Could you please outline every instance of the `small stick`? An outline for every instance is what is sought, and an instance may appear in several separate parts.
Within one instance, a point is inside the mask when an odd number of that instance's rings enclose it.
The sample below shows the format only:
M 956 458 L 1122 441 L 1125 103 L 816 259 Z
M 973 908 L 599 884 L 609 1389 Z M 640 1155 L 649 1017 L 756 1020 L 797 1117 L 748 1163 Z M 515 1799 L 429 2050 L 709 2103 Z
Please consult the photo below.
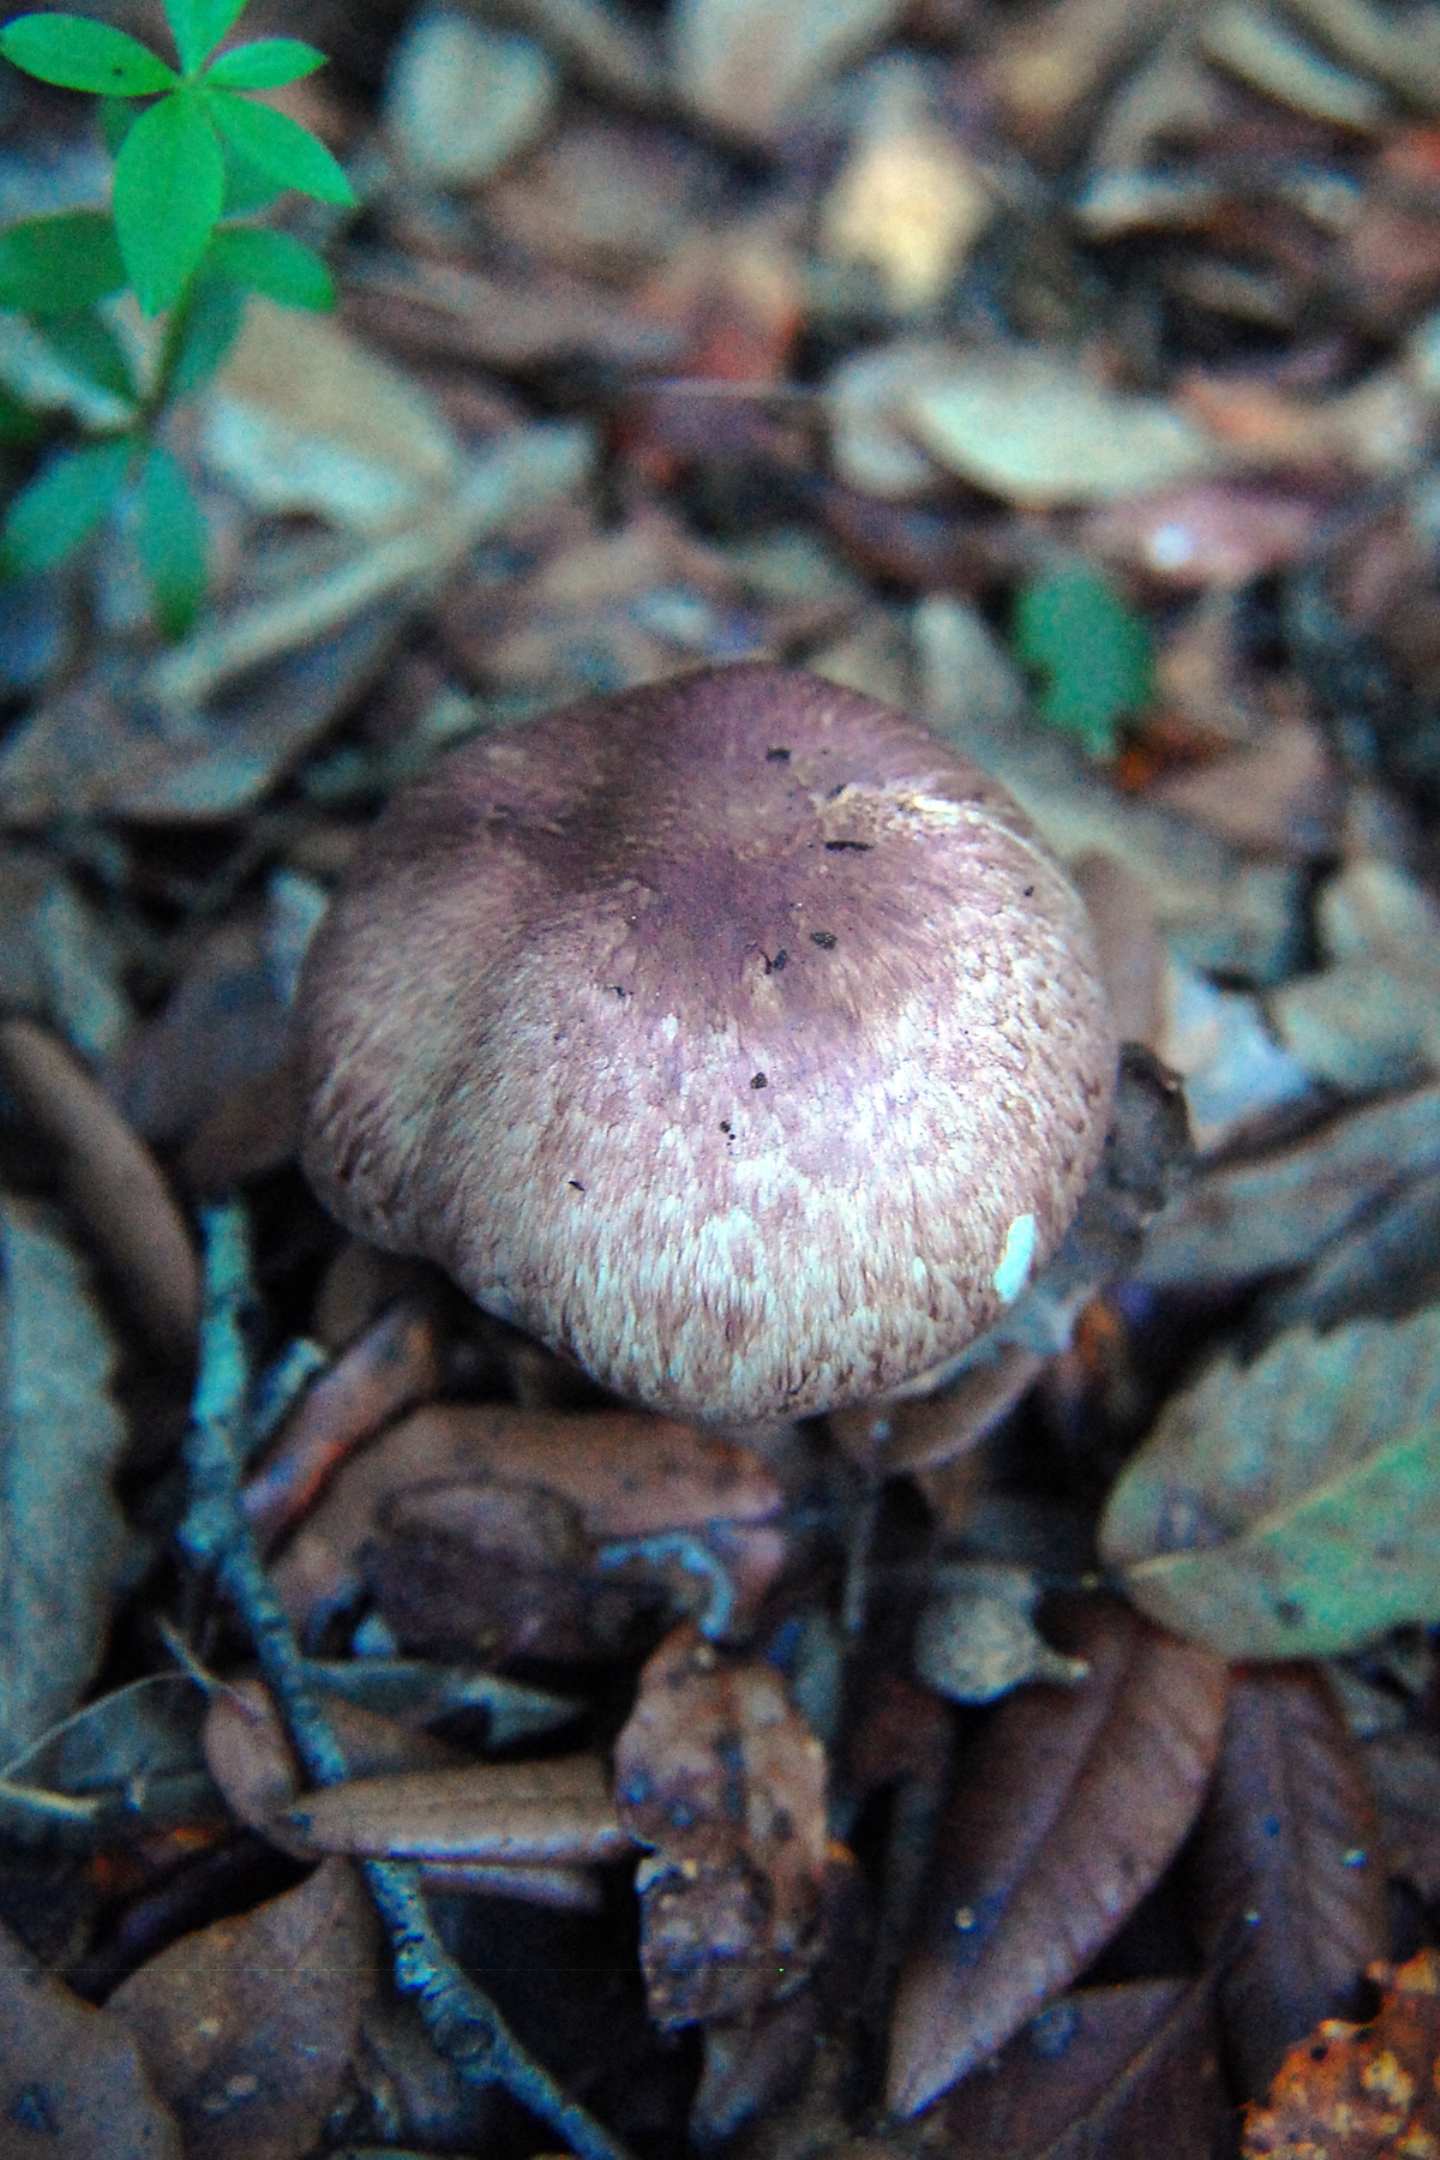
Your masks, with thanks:
M 243 1320 L 253 1297 L 247 1225 L 240 1206 L 226 1203 L 203 1211 L 204 1285 L 199 1369 L 185 1449 L 191 1499 L 180 1529 L 181 1546 L 194 1565 L 210 1572 L 243 1621 L 304 1770 L 315 1785 L 335 1785 L 348 1774 L 344 1753 L 311 1691 L 290 1622 L 271 1584 L 243 1510 L 241 1484 L 251 1377 Z M 376 1858 L 359 1865 L 391 1944 L 397 1987 L 412 1997 L 434 2045 L 468 2082 L 500 2085 L 536 2118 L 564 2138 L 579 2160 L 630 2160 L 626 2150 L 579 2104 L 569 2099 L 512 2032 L 497 2007 L 453 1962 L 439 1940 L 412 1866 Z

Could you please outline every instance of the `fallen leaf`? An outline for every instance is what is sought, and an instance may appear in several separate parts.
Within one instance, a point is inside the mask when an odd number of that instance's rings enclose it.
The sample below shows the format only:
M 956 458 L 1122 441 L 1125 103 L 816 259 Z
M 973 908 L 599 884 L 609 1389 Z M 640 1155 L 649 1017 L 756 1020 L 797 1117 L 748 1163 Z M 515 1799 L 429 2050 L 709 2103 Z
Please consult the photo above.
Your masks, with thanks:
M 923 445 L 948 468 L 976 486 L 1026 508 L 1095 503 L 1158 489 L 1219 469 L 1226 454 L 1208 434 L 1161 399 L 1113 392 L 1090 380 L 1072 358 L 1037 347 L 1013 346 L 957 357 L 942 380 L 920 386 L 908 398 L 908 418 Z
M 237 1918 L 221 1920 L 183 1938 L 151 1959 L 112 1993 L 107 2008 L 132 2034 L 154 2085 L 180 2122 L 187 2150 L 217 2160 L 288 2160 L 317 2140 L 346 2080 L 363 2010 L 380 1983 L 375 1956 L 376 1927 L 357 1877 L 347 1862 L 324 1862 L 304 1883 Z
M 1264 2093 L 1287 2048 L 1324 2015 L 1347 2009 L 1368 1963 L 1389 1946 L 1386 1870 L 1375 1806 L 1361 1754 L 1323 1672 L 1310 1667 L 1262 1666 L 1239 1673 L 1233 1683 L 1220 1761 L 1195 1844 L 1191 1874 L 1199 1932 L 1217 1970 L 1228 2057 L 1248 2095 Z
M 172 1193 L 153 1157 L 100 1087 L 62 1043 L 32 1022 L 15 1018 L 0 1024 L 0 1074 L 54 1158 L 62 1189 L 107 1263 L 123 1297 L 141 1321 L 153 1349 L 181 1365 L 193 1357 L 199 1309 L 199 1268 L 191 1239 Z
M 104 1650 L 113 1598 L 129 1542 L 112 1485 L 128 1439 L 125 1423 L 110 1396 L 116 1353 L 84 1268 L 48 1211 L 37 1203 L 0 1197 L 0 1514 L 0 1763 L 23 1750 L 74 1709 Z
M 531 38 L 490 29 L 459 8 L 431 5 L 416 9 L 392 52 L 384 102 L 384 122 L 406 165 L 423 180 L 444 186 L 473 185 L 486 179 L 543 132 L 557 97 L 560 78 L 545 52 Z
M 1196 1178 L 1152 1229 L 1135 1271 L 1147 1284 L 1194 1288 L 1228 1288 L 1313 1261 L 1328 1243 L 1362 1218 L 1382 1197 L 1408 1179 L 1440 1169 L 1440 1087 L 1431 1086 L 1352 1110 L 1323 1122 L 1299 1138 L 1213 1168 Z
M 178 2124 L 147 2075 L 136 2040 L 120 2017 L 82 2001 L 40 1965 L 14 1935 L 0 1926 L 0 2149 L 17 2160 L 33 2152 L 52 2160 L 180 2160 L 185 2150 Z
M 883 37 L 901 14 L 901 0 L 793 0 L 781 11 L 768 0 L 677 0 L 668 21 L 676 84 L 689 107 L 724 132 L 766 142 L 777 131 L 785 114 L 857 50 Z
M 826 1861 L 825 1756 L 821 1744 L 789 1701 L 780 1675 L 762 1660 L 724 1657 L 687 1625 L 670 1634 L 644 1667 L 635 1706 L 616 1743 L 615 1786 L 620 1819 L 633 1837 L 656 1850 L 637 1871 L 641 1908 L 641 1960 L 652 2015 L 665 2027 L 750 2014 L 798 1988 L 819 1952 L 818 1925 Z
M 612 1860 L 633 1855 L 633 1839 L 620 1827 L 605 1768 L 597 1755 L 578 1755 L 525 1763 L 477 1764 L 352 1778 L 304 1796 L 286 1811 L 282 1827 L 313 1855 L 327 1852 L 430 1860 L 571 1864 Z
M 415 385 L 392 369 L 337 322 L 256 299 L 247 306 L 244 327 L 205 404 L 205 456 L 251 503 L 269 512 L 308 511 L 357 532 L 376 533 L 404 523 L 453 490 L 459 474 L 458 448 L 442 418 Z
M 1440 2147 L 1440 1952 L 1424 1949 L 1402 1966 L 1373 1964 L 1368 1974 L 1384 1992 L 1377 2018 L 1363 2025 L 1328 2018 L 1291 2051 L 1273 2083 L 1267 2104 L 1246 2109 L 1242 2160 L 1405 2160 L 1425 2160 Z
M 921 2121 L 922 2136 L 930 2130 L 947 2160 L 1068 2160 L 1157 2160 L 1213 2160 L 1225 2111 L 1210 1982 L 1157 1979 L 1086 1988 L 1062 1997 L 1003 2049 L 985 2077 L 970 2077 Z
M 1440 1619 L 1440 1580 L 1434 1562 L 1440 1527 L 1440 1308 L 1403 1323 L 1357 1322 L 1322 1338 L 1301 1330 L 1285 1335 L 1248 1368 L 1225 1356 L 1167 1404 L 1151 1434 L 1113 1488 L 1100 1527 L 1101 1554 L 1131 1596 L 1151 1617 L 1224 1655 L 1245 1658 L 1330 1655 L 1370 1640 L 1396 1624 Z
M 1227 1684 L 1223 1663 L 1160 1632 L 1115 1603 L 1097 1602 L 1081 1610 L 1059 1636 L 1067 1651 L 1089 1662 L 1090 1678 L 1066 1690 L 1037 1685 L 998 1706 L 967 1758 L 941 1830 L 936 1868 L 916 1945 L 905 1959 L 892 2018 L 886 2099 L 899 2114 L 918 2113 L 988 2058 L 1078 1975 L 1127 1918 L 1173 1857 L 1194 1819 L 1219 1747 Z

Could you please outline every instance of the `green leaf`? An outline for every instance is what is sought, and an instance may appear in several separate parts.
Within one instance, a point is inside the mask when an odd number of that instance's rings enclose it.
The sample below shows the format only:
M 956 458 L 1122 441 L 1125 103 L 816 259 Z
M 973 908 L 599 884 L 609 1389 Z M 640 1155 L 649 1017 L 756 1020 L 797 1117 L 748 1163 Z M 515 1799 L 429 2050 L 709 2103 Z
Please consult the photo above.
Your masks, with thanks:
M 117 162 L 114 189 L 114 214 L 121 250 L 132 285 L 144 311 L 152 315 L 173 304 L 203 256 L 221 209 L 224 185 L 224 161 L 207 111 L 208 101 L 196 93 L 180 92 L 150 107 L 133 126 Z
M 178 639 L 192 625 L 204 596 L 206 581 L 206 532 L 203 518 L 184 468 L 168 450 L 155 444 L 148 451 L 140 484 L 137 538 L 141 564 L 151 592 L 156 620 L 165 636 Z
M 1143 707 L 1150 695 L 1152 676 L 1151 644 L 1147 626 L 1104 575 L 1078 563 L 1042 574 L 1020 590 L 1011 631 L 1017 659 L 1041 675 L 1039 703 L 1042 716 L 1059 730 L 1079 737 L 1091 751 L 1104 755 L 1115 751 L 1117 724 Z
M 15 18 L 0 31 L 0 54 L 31 76 L 60 87 L 99 94 L 143 95 L 172 89 L 178 79 L 173 69 L 138 39 L 108 25 L 70 14 L 34 14 Z
M 74 373 L 113 396 L 132 403 L 138 403 L 139 393 L 125 348 L 108 323 L 94 311 L 54 318 L 39 325 L 42 337 Z
M 217 371 L 233 344 L 243 321 L 245 299 L 240 288 L 209 276 L 209 258 L 190 295 L 167 378 L 170 398 L 178 398 L 192 394 Z
M 196 72 L 237 21 L 247 0 L 165 0 L 165 11 L 182 65 L 187 74 Z
M 1108 1500 L 1100 1531 L 1101 1554 L 1133 1601 L 1160 1623 L 1235 1659 L 1326 1656 L 1352 1649 L 1403 1622 L 1440 1622 L 1440 1308 L 1433 1307 L 1404 1323 L 1357 1321 L 1321 1337 L 1302 1329 L 1282 1336 L 1248 1368 L 1224 1358 L 1167 1404 L 1152 1434 L 1127 1466 Z
M 220 56 L 207 71 L 206 82 L 234 90 L 249 90 L 276 87 L 302 79 L 326 64 L 326 55 L 304 41 L 288 38 L 269 38 L 234 47 Z
M 131 130 L 141 115 L 142 108 L 132 100 L 120 97 L 105 97 L 100 100 L 99 115 L 102 135 L 106 149 L 112 160 L 117 159 Z
M 216 232 L 206 263 L 206 275 L 219 277 L 285 305 L 321 310 L 334 306 L 335 290 L 327 267 L 314 251 L 287 233 L 253 227 L 227 227 Z
M 9 574 L 40 571 L 54 567 L 81 546 L 104 519 L 124 482 L 133 447 L 129 440 L 117 440 L 63 451 L 50 460 L 10 504 L 0 534 L 0 569 Z
M 229 145 L 285 186 L 329 203 L 350 205 L 356 200 L 347 176 L 330 152 L 311 132 L 281 112 L 228 91 L 216 91 L 210 101 L 214 119 Z
M 41 432 L 39 420 L 4 384 L 0 382 L 0 445 L 20 445 L 34 441 Z
M 77 210 L 31 218 L 0 231 L 0 305 L 40 317 L 83 311 L 124 285 L 125 273 L 111 219 L 104 212 Z

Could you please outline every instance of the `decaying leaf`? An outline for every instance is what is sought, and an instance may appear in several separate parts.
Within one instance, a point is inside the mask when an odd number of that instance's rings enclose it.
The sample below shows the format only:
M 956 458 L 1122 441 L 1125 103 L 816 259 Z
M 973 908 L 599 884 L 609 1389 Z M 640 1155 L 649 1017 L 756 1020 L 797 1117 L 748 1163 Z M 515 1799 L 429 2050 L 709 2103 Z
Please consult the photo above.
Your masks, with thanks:
M 238 1918 L 217 1921 L 154 1956 L 113 1993 L 108 2008 L 129 2030 L 155 2086 L 182 2125 L 186 2150 L 225 2160 L 294 2160 L 318 2135 L 342 2088 L 364 2007 L 378 1985 L 374 1922 L 357 1876 L 346 1861 L 326 1861 L 303 1883 Z
M 941 1832 L 936 1871 L 917 1942 L 904 1964 L 892 2022 L 886 2096 L 898 2113 L 917 2113 L 985 2060 L 1081 1972 L 1157 1879 L 1194 1820 L 1219 1746 L 1227 1683 L 1225 1666 L 1111 1603 L 1088 1606 L 1062 1634 L 1065 1647 L 1091 1665 L 1089 1679 L 1069 1689 L 1036 1686 L 1002 1703 L 967 1758 Z
M 1334 1694 L 1319 1669 L 1261 1665 L 1236 1675 L 1220 1761 L 1194 1850 L 1191 1891 L 1202 1938 L 1217 1966 L 1228 2056 L 1248 2094 L 1264 2093 L 1286 2049 L 1324 2015 L 1348 2008 L 1367 1964 L 1389 1947 L 1386 1881 L 1376 1810 L 1363 1762 Z
M 126 1443 L 126 1426 L 110 1394 L 116 1352 L 85 1270 L 49 1212 L 33 1202 L 0 1198 L 0 1659 L 0 1760 L 9 1760 L 73 1710 L 105 1646 L 112 1597 L 128 1542 L 112 1482 Z
M 952 2160 L 1086 2160 L 1212 2160 L 1225 2105 L 1209 1982 L 1150 1980 L 1081 1989 L 1062 1997 L 1002 2050 L 988 2075 L 967 2080 L 920 2122 L 926 2152 L 936 2150 Z
M 1440 1952 L 1425 1949 L 1399 1967 L 1377 1962 L 1368 1974 L 1383 1990 L 1382 2006 L 1373 2023 L 1361 2025 L 1328 2018 L 1291 2051 L 1273 2083 L 1267 2104 L 1247 2109 L 1243 2146 L 1244 2160 L 1307 2160 L 1322 2153 L 1326 2160 L 1423 2160 L 1440 2148 Z
M 1171 1401 L 1110 1495 L 1100 1530 L 1101 1552 L 1128 1592 L 1153 1618 L 1231 1657 L 1323 1656 L 1368 1641 L 1395 1624 L 1440 1619 L 1440 1579 L 1434 1561 L 1440 1532 L 1440 1311 L 1432 1308 L 1406 1323 L 1358 1322 L 1320 1338 L 1303 1329 L 1284 1336 L 1248 1368 L 1225 1356 Z
M 175 2118 L 147 2074 L 136 2039 L 122 2018 L 84 2002 L 43 1969 L 13 1934 L 0 1927 L 0 2147 L 8 2155 L 43 2154 L 49 2160 L 180 2160 L 186 2150 Z
M 656 1850 L 639 1868 L 642 1962 L 652 2014 L 666 2027 L 746 2015 L 802 1984 L 819 1949 L 817 1927 L 826 1857 L 824 1749 L 789 1701 L 779 1673 L 758 1659 L 726 1659 L 688 1626 L 671 1633 L 643 1670 L 638 1701 L 616 1745 L 616 1793 L 621 1819 L 633 1837 Z

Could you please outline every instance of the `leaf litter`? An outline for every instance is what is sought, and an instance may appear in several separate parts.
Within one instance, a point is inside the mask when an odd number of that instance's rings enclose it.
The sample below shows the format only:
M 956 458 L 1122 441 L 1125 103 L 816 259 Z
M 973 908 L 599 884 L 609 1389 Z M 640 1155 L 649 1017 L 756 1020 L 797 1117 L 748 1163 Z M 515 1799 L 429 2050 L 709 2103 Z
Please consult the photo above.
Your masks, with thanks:
M 173 436 L 212 520 L 211 604 L 178 646 L 153 641 L 124 546 L 7 588 L 0 780 L 0 1542 L 6 1603 L 0 1648 L 0 2120 L 67 2153 L 309 2153 L 347 2137 L 391 2149 L 736 2154 L 736 2160 L 1230 2152 L 1243 2100 L 1246 2149 L 1366 2159 L 1426 2136 L 1437 1910 L 1440 1045 L 1435 954 L 1440 662 L 1433 440 L 1440 385 L 1440 64 L 1429 22 L 1360 0 L 1117 8 L 1108 0 L 794 1 L 499 0 L 370 14 L 296 0 L 280 25 L 336 53 L 331 77 L 286 92 L 363 181 L 364 216 L 328 238 L 341 309 L 329 319 L 264 312 Z M 364 1253 L 323 1222 L 297 1175 L 289 1007 L 303 942 L 378 803 L 452 741 L 681 667 L 756 654 L 791 658 L 919 710 L 1017 792 L 1087 893 L 1131 1056 L 1116 1139 L 1063 1260 L 935 1393 L 767 1436 L 700 1434 L 620 1407 L 416 1266 Z M 256 1241 L 244 1334 L 258 1375 L 243 1442 L 249 1508 L 349 1774 L 316 1786 L 211 1582 L 174 1559 L 198 1300 L 199 1205 L 238 1188 Z M 357 1876 L 400 1856 L 421 1869 L 442 1935 L 588 2117 L 520 2121 L 396 2006 Z M 105 300 L 97 339 L 0 314 L 4 485 L 22 485 L 39 453 L 113 424 L 134 326 Z M 50 95 L 27 101 L 0 139 L 3 216 L 93 202 L 98 165 Z

